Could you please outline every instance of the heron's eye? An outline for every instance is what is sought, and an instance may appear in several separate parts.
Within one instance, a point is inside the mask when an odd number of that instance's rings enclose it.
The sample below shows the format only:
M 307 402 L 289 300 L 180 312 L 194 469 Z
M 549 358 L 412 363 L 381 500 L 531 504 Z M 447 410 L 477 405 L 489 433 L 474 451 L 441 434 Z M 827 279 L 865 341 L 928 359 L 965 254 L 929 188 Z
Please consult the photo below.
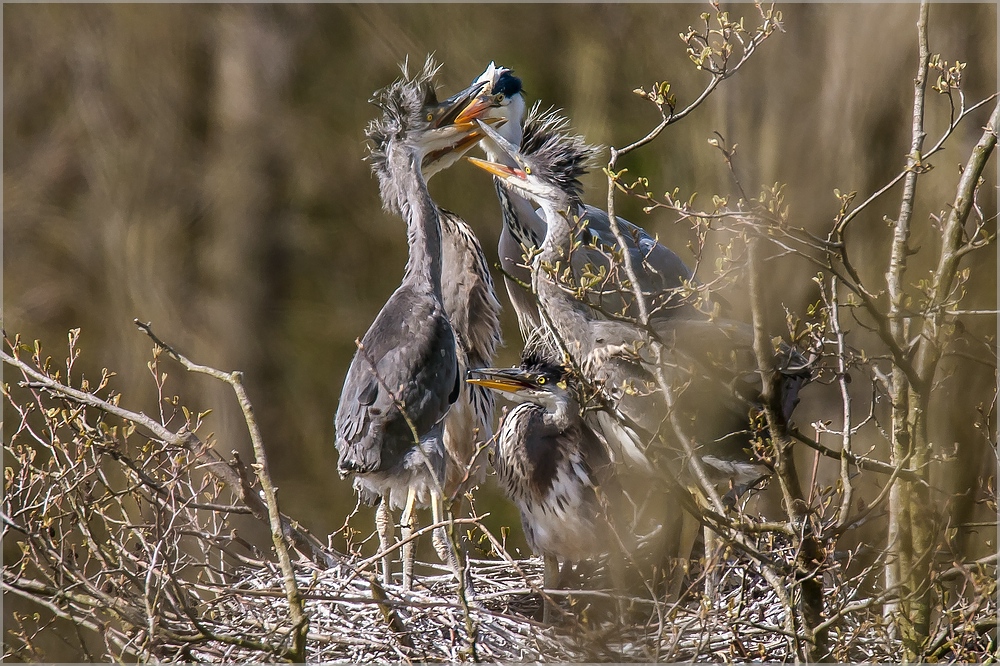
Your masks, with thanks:
M 540 376 L 539 378 L 538 376 L 537 383 L 540 385 L 544 385 L 547 381 L 547 380 L 544 376 Z
M 502 93 L 497 93 L 495 96 L 495 102 L 498 103 L 502 103 L 505 99 L 505 95 Z
M 524 171 L 525 174 L 527 175 L 531 175 L 532 172 L 530 167 L 525 166 Z
M 428 113 L 426 117 L 426 120 L 429 122 L 433 121 L 434 117 L 433 113 Z

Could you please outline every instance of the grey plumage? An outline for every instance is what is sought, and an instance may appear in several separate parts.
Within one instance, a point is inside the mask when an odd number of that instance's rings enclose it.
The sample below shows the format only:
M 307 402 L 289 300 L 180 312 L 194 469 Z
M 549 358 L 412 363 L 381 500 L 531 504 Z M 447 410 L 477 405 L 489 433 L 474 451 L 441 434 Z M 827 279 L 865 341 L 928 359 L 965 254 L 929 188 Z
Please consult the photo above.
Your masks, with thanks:
M 441 230 L 441 301 L 456 338 L 456 352 L 460 376 L 469 368 L 490 364 L 502 339 L 500 324 L 500 305 L 481 245 L 468 223 L 456 214 L 438 207 L 431 202 L 437 211 Z M 450 495 L 482 480 L 486 469 L 476 458 L 478 443 L 491 440 L 494 399 L 492 392 L 461 383 L 457 399 L 443 425 L 446 462 L 445 493 Z M 454 121 L 462 107 L 481 86 L 475 85 L 438 105 L 433 86 L 434 69 L 425 66 L 424 73 L 397 94 L 398 102 L 392 105 L 396 116 L 405 117 L 415 140 L 424 141 L 433 127 Z M 453 164 L 476 141 L 459 139 L 443 147 L 440 141 L 432 142 L 423 158 L 423 171 L 426 179 Z M 370 125 L 369 134 L 376 146 L 383 144 L 388 125 L 384 120 Z M 376 150 L 372 154 L 372 164 L 382 184 L 387 171 L 379 166 L 383 160 L 382 151 Z M 376 95 L 376 103 L 390 94 L 388 89 Z M 466 135 L 473 139 L 481 135 L 474 129 Z
M 585 205 L 581 211 L 581 245 L 569 260 L 574 274 L 600 276 L 588 291 L 587 300 L 596 308 L 595 316 L 602 312 L 610 316 L 638 320 L 639 310 L 631 289 L 622 286 L 627 280 L 620 263 L 611 259 L 619 250 L 607 213 L 593 206 Z M 619 217 L 618 222 L 652 319 L 691 315 L 695 299 L 688 289 L 694 276 L 678 255 L 638 226 Z M 545 234 L 545 223 L 538 211 L 517 191 L 512 191 L 497 184 L 503 222 L 498 249 L 501 266 L 509 277 L 505 277 L 506 288 L 517 316 L 522 335 L 526 339 L 541 323 L 535 301 L 522 285 L 530 282 L 530 271 L 524 264 L 524 254 L 540 247 Z M 476 80 L 493 88 L 502 87 L 511 93 L 510 79 L 517 80 L 513 94 L 489 101 L 491 89 L 481 95 L 481 104 L 492 106 L 483 117 L 505 117 L 508 122 L 497 130 L 499 134 L 529 155 L 536 151 L 535 143 L 556 132 L 565 132 L 566 120 L 554 109 L 543 111 L 537 102 L 525 116 L 525 106 L 519 82 L 509 69 L 492 65 Z M 490 160 L 511 165 L 505 152 L 488 140 L 481 143 Z
M 557 131 L 538 141 L 534 154 L 515 148 L 491 130 L 485 130 L 495 143 L 508 152 L 513 166 L 488 166 L 509 187 L 518 189 L 538 202 L 547 226 L 545 239 L 532 264 L 532 286 L 553 330 L 566 345 L 570 354 L 579 362 L 586 376 L 600 387 L 619 413 L 638 426 L 638 432 L 607 413 L 594 412 L 594 425 L 605 437 L 617 456 L 649 471 L 666 456 L 676 455 L 680 447 L 646 449 L 662 433 L 671 439 L 666 420 L 670 412 L 655 377 L 655 370 L 662 370 L 678 396 L 673 410 L 699 447 L 699 456 L 736 484 L 755 474 L 759 477 L 769 472 L 750 452 L 754 433 L 749 430 L 750 416 L 759 403 L 760 384 L 752 351 L 751 327 L 741 323 L 697 316 L 660 318 L 649 323 L 664 346 L 658 365 L 651 353 L 652 338 L 645 329 L 626 322 L 599 319 L 576 295 L 576 284 L 563 285 L 566 267 L 580 230 L 579 215 L 581 208 L 579 188 L 565 185 L 574 180 L 592 151 L 582 138 Z M 794 407 L 795 392 L 808 377 L 809 371 L 801 355 L 787 347 L 777 354 L 788 391 L 785 403 Z M 563 170 L 563 179 L 548 176 L 555 169 Z
M 506 414 L 499 428 L 494 464 L 502 488 L 519 509 L 529 546 L 537 553 L 577 561 L 607 551 L 607 527 L 597 489 L 613 480 L 611 462 L 601 442 L 583 421 L 568 369 L 554 361 L 530 352 L 523 355 L 520 367 L 507 369 L 484 368 L 470 371 L 471 380 L 493 388 L 518 404 Z
M 605 447 L 581 416 L 579 397 L 570 371 L 556 361 L 554 351 L 540 354 L 538 349 L 526 348 L 520 367 L 506 369 L 484 368 L 470 371 L 468 381 L 495 390 L 518 403 L 504 417 L 499 427 L 493 463 L 500 485 L 509 499 L 518 507 L 525 536 L 530 548 L 545 559 L 545 588 L 557 587 L 558 561 L 563 560 L 565 573 L 572 564 L 615 550 L 613 529 L 606 512 L 608 506 L 619 504 L 620 489 Z M 545 621 L 552 620 L 552 607 L 545 603 Z
M 438 208 L 427 192 L 426 178 L 451 164 L 482 136 L 476 126 L 455 120 L 482 86 L 472 86 L 439 104 L 432 84 L 436 68 L 429 57 L 422 71 L 412 78 L 406 75 L 373 97 L 383 116 L 368 125 L 367 134 L 372 143 L 370 161 L 378 180 L 384 208 L 406 219 L 410 254 L 404 278 L 368 331 L 348 373 L 336 419 L 341 474 L 355 474 L 354 486 L 367 502 L 381 497 L 375 521 L 383 553 L 389 547 L 395 529 L 390 507 L 403 507 L 403 588 L 408 589 L 412 580 L 413 543 L 406 538 L 415 526 L 414 507 L 431 505 L 436 523 L 443 518 L 443 498 L 463 490 L 480 479 L 483 473 L 475 458 L 477 438 L 489 439 L 493 407 L 492 395 L 465 385 L 460 378 L 470 363 L 489 362 L 500 339 L 499 306 L 481 247 L 468 225 L 456 215 Z M 450 565 L 457 578 L 462 579 L 461 563 L 441 528 L 432 534 L 437 553 Z M 390 581 L 388 555 L 383 557 L 383 581 Z M 465 579 L 467 596 L 472 594 L 471 580 Z
M 442 291 L 445 310 L 455 333 L 458 363 L 461 377 L 468 369 L 490 365 L 502 340 L 499 317 L 500 306 L 486 259 L 479 242 L 468 223 L 453 213 L 440 209 L 443 249 L 443 270 Z M 493 436 L 492 422 L 495 405 L 494 395 L 490 390 L 462 383 L 458 398 L 444 422 L 444 440 L 449 462 L 447 466 L 446 492 L 451 494 L 462 482 L 470 465 L 467 486 L 482 481 L 486 466 L 476 459 L 477 442 L 488 442 Z
M 412 134 L 430 126 L 419 111 L 428 99 L 429 80 L 434 71 L 429 63 L 417 77 L 398 81 L 379 92 L 375 100 L 384 115 L 368 127 L 368 135 L 374 144 L 370 160 L 378 179 L 384 207 L 406 219 L 410 253 L 402 282 L 387 301 L 362 340 L 362 349 L 355 354 L 346 377 L 336 417 L 337 446 L 340 456 L 338 466 L 342 474 L 356 474 L 356 486 L 365 493 L 386 496 L 392 506 L 402 506 L 408 489 L 415 489 L 421 501 L 427 502 L 433 489 L 443 483 L 443 449 L 441 441 L 441 421 L 458 394 L 459 384 L 454 332 L 443 308 L 441 288 L 441 232 L 438 212 L 429 195 L 421 171 L 422 152 Z
M 470 368 L 490 365 L 502 340 L 500 321 L 500 305 L 481 244 L 469 224 L 455 213 L 439 208 L 442 231 L 442 297 L 444 308 L 456 336 L 456 350 L 460 377 Z M 450 496 L 468 489 L 485 478 L 486 467 L 482 460 L 480 443 L 489 442 L 493 436 L 494 395 L 491 391 L 462 383 L 457 400 L 444 420 L 444 441 L 446 456 L 445 493 Z

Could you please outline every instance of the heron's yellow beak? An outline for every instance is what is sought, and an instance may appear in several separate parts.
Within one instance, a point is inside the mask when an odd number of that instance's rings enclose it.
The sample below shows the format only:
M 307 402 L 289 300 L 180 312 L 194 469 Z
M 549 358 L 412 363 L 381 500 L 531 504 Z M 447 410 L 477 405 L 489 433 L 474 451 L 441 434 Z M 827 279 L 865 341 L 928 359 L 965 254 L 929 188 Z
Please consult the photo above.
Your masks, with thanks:
M 524 172 L 520 170 L 498 163 L 471 157 L 465 158 L 476 166 L 487 171 L 492 174 L 497 176 L 505 180 L 514 177 L 524 177 Z
M 481 96 L 480 93 L 485 83 L 475 83 L 464 90 L 459 92 L 433 107 L 433 127 L 439 128 L 451 125 L 459 125 L 473 122 L 475 116 L 470 116 L 468 112 L 471 107 L 475 105 Z
M 506 392 L 515 393 L 524 388 L 521 384 L 507 380 L 501 380 L 493 378 L 470 378 L 465 381 L 471 384 L 482 386 L 489 389 L 497 390 Z
M 490 389 L 512 393 L 520 391 L 528 387 L 524 382 L 511 374 L 516 373 L 517 369 L 492 369 L 470 370 L 468 372 L 470 376 L 465 380 L 469 383 Z
M 486 111 L 494 106 L 494 95 L 484 93 L 477 96 L 463 109 L 459 113 L 453 122 L 457 123 L 470 122 L 481 117 Z

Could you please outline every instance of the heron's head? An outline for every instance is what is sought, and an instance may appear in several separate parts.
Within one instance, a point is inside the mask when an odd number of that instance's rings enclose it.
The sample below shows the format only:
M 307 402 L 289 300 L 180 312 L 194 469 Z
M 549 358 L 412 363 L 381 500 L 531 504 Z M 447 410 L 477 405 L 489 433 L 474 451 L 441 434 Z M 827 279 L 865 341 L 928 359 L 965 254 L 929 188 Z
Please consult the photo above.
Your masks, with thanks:
M 407 63 L 402 64 L 403 77 L 377 92 L 371 100 L 383 113 L 380 117 L 371 121 L 366 130 L 366 136 L 371 141 L 369 160 L 375 173 L 381 177 L 387 170 L 386 157 L 391 142 L 408 146 L 419 159 L 425 179 L 454 163 L 484 135 L 474 121 L 485 113 L 486 109 L 468 113 L 485 84 L 477 83 L 439 103 L 435 90 L 434 77 L 440 67 L 428 56 L 422 69 L 415 76 L 409 77 Z M 502 119 L 496 118 L 487 122 L 498 123 Z M 464 116 L 462 122 L 457 121 L 460 115 Z
M 580 179 L 587 171 L 590 162 L 597 152 L 597 148 L 588 144 L 582 136 L 566 133 L 567 122 L 553 110 L 538 115 L 546 116 L 524 137 L 520 147 L 508 141 L 487 124 L 477 121 L 486 137 L 498 146 L 506 157 L 509 164 L 467 157 L 475 165 L 497 176 L 506 187 L 511 188 L 542 205 L 549 203 L 561 209 L 580 201 L 582 194 L 582 186 Z
M 494 390 L 517 402 L 532 402 L 553 411 L 558 404 L 574 399 L 569 384 L 570 373 L 567 368 L 540 356 L 529 354 L 523 358 L 520 367 L 499 369 L 489 368 L 468 371 L 467 382 Z
M 473 81 L 472 86 L 480 86 L 480 91 L 458 117 L 456 122 L 470 122 L 476 118 L 485 120 L 494 119 L 504 121 L 498 129 L 500 134 L 511 143 L 519 146 L 522 135 L 522 126 L 525 120 L 526 105 L 521 79 L 514 75 L 512 69 L 497 65 L 492 61 L 479 77 Z M 491 160 L 496 161 L 499 154 L 498 149 L 487 141 L 482 144 Z

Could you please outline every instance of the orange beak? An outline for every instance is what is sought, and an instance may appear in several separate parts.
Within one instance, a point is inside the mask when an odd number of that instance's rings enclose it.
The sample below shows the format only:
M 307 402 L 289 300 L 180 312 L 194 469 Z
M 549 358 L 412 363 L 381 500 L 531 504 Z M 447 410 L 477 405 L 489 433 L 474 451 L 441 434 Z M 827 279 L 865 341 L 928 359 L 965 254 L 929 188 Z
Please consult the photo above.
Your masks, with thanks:
M 506 179 L 513 177 L 524 178 L 525 176 L 523 171 L 502 164 L 467 156 L 467 160 L 476 166 L 488 172 L 501 178 Z
M 471 370 L 470 373 L 473 372 L 485 375 L 492 372 L 497 373 L 493 376 L 471 377 L 466 379 L 466 383 L 482 386 L 490 389 L 513 393 L 526 388 L 524 383 L 511 378 L 503 377 L 503 371 L 477 370 Z
M 458 123 L 471 122 L 478 118 L 493 106 L 494 96 L 487 94 L 481 94 L 474 98 L 459 114 L 454 121 L 457 125 Z

